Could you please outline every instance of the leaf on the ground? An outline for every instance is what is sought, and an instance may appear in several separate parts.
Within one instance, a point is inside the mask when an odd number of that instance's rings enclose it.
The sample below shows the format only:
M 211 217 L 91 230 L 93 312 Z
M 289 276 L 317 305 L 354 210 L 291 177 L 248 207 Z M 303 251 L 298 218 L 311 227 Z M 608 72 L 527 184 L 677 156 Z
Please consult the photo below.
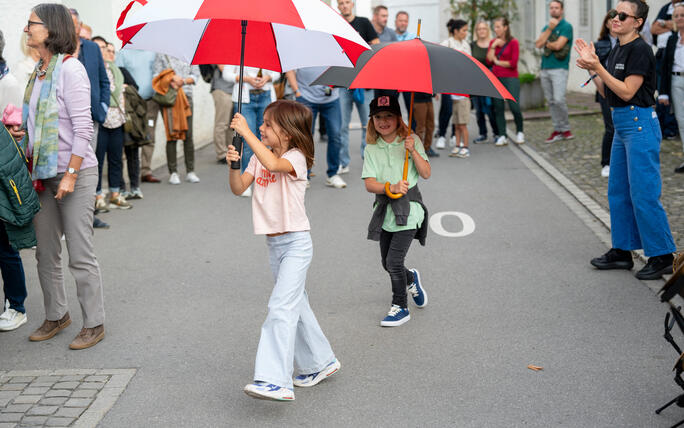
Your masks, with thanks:
M 530 364 L 530 365 L 527 366 L 528 369 L 535 371 L 542 371 L 543 369 L 543 367 Z

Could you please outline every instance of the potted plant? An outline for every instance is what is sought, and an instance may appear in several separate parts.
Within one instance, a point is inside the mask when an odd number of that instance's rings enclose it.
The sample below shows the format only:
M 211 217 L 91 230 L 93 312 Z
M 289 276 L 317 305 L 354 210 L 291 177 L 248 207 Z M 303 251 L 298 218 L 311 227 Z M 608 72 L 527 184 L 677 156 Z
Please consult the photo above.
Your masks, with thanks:
M 520 85 L 520 94 L 518 102 L 520 106 L 521 110 L 533 109 L 543 107 L 544 105 L 544 94 L 542 88 L 540 79 L 536 74 L 530 73 L 523 73 L 519 75 Z

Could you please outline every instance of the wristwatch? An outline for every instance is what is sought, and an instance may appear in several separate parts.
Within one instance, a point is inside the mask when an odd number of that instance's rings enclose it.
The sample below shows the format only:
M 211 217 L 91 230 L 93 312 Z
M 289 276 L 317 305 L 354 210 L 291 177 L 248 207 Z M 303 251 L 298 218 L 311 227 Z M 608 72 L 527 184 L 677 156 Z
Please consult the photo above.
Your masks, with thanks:
M 70 167 L 67 170 L 67 172 L 74 175 L 78 175 L 78 170 L 74 169 L 76 168 Z

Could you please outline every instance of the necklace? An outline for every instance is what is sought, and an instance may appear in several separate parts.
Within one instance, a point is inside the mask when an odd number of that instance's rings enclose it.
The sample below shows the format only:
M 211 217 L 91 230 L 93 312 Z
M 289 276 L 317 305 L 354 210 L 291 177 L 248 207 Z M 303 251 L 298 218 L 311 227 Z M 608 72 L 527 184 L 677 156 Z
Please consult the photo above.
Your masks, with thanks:
M 36 66 L 36 73 L 38 77 L 42 77 L 46 75 L 46 71 L 48 70 L 42 70 L 42 67 L 44 63 L 42 58 L 41 58 Z

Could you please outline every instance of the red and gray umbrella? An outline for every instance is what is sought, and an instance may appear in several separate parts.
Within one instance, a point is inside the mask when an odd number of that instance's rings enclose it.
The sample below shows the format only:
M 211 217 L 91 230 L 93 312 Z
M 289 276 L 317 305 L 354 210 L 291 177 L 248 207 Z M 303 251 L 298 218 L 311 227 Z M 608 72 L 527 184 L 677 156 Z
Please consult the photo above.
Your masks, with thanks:
M 381 43 L 373 46 L 371 50 L 364 52 L 360 57 L 354 68 L 330 67 L 311 84 L 337 86 L 349 88 L 366 88 L 396 90 L 404 92 L 412 92 L 477 95 L 514 100 L 510 93 L 492 73 L 476 59 L 471 56 L 448 47 L 418 39 L 408 41 Z
M 335 66 L 352 67 L 357 61 L 361 53 L 369 49 L 368 45 L 343 17 L 320 0 L 135 0 L 130 2 L 121 15 L 117 24 L 117 35 L 122 41 L 124 48 L 147 50 L 170 55 L 192 64 L 225 64 L 240 65 L 240 82 L 243 78 L 244 65 L 280 72 L 311 66 Z M 236 133 L 233 144 L 241 153 L 242 141 Z M 239 85 L 238 112 L 241 112 L 243 85 Z M 134 3 L 138 3 L 143 6 L 130 13 Z M 239 169 L 239 162 L 233 162 L 230 168 Z
M 321 85 L 338 86 L 352 89 L 356 88 L 397 90 L 403 92 L 414 92 L 471 95 L 477 95 L 514 100 L 510 93 L 492 73 L 476 59 L 471 56 L 448 47 L 424 41 L 419 38 L 407 41 L 382 43 L 373 46 L 371 50 L 364 52 L 360 57 L 354 68 L 331 67 L 315 80 L 311 85 Z M 396 199 L 403 195 L 390 192 L 388 181 L 385 185 L 385 192 L 389 198 Z M 407 178 L 409 154 L 406 150 L 403 174 L 403 180 Z M 412 93 L 409 120 L 411 124 L 413 108 L 413 95 Z M 420 34 L 420 19 L 417 26 Z

